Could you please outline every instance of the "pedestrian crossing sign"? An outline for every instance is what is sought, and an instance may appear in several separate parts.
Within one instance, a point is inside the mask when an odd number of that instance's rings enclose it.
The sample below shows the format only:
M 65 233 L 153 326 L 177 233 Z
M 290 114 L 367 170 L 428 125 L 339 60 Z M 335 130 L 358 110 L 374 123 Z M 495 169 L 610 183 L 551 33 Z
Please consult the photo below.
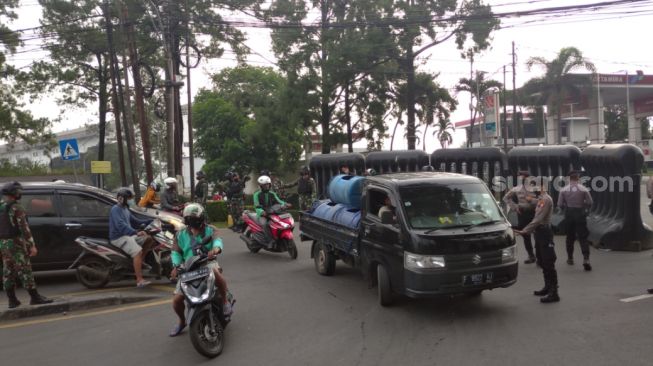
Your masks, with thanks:
M 66 140 L 60 140 L 59 143 L 61 155 L 63 160 L 79 160 L 80 156 L 77 141 L 76 139 L 68 139 Z

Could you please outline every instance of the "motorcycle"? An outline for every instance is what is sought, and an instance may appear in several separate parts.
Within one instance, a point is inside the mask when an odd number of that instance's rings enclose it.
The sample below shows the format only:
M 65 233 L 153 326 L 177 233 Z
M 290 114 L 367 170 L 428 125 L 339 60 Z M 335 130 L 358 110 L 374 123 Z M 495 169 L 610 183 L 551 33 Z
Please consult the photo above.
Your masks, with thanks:
M 294 220 L 291 214 L 283 212 L 289 205 L 284 206 L 276 204 L 269 208 L 266 212 L 272 235 L 275 241 L 272 247 L 267 247 L 267 236 L 264 229 L 259 223 L 255 212 L 245 210 L 242 215 L 243 222 L 245 223 L 246 229 L 240 237 L 245 243 L 250 252 L 257 253 L 262 249 L 272 252 L 287 252 L 292 259 L 296 259 L 298 254 L 297 248 L 293 238 Z
M 69 268 L 75 268 L 78 281 L 87 288 L 91 289 L 102 288 L 110 281 L 119 281 L 128 277 L 134 278 L 133 261 L 132 257 L 119 248 L 112 245 L 108 239 L 93 238 L 81 236 L 74 241 L 83 248 L 82 252 Z M 174 228 L 172 224 L 162 223 L 159 219 L 155 219 L 142 230 L 154 239 L 154 246 L 143 262 L 143 277 L 159 279 L 164 276 L 169 277 L 172 270 L 171 250 L 173 245 L 174 233 Z
M 224 330 L 231 319 L 231 315 L 224 315 L 223 308 L 223 301 L 215 283 L 215 276 L 212 270 L 206 266 L 209 258 L 199 247 L 194 256 L 189 258 L 178 270 L 181 291 L 185 299 L 187 313 L 186 318 L 190 323 L 189 331 L 191 342 L 197 351 L 204 356 L 211 358 L 218 356 L 222 352 L 224 345 Z M 228 300 L 232 305 L 236 302 L 232 295 L 228 293 Z

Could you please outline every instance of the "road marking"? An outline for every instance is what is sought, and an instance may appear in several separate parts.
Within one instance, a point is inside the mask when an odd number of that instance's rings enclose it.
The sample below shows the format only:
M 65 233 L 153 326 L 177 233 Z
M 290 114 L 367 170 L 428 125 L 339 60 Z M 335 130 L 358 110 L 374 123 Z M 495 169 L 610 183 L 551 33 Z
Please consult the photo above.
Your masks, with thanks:
M 653 298 L 653 294 L 644 294 L 646 295 L 641 295 L 627 298 L 621 299 L 619 300 L 622 302 L 627 303 L 642 300 L 649 298 Z
M 132 310 L 162 305 L 171 303 L 171 299 L 167 299 L 163 300 L 158 300 L 141 304 L 121 306 L 120 307 L 85 313 L 72 315 L 60 316 L 52 318 L 40 319 L 0 325 L 0 329 L 6 329 L 53 322 L 72 319 L 88 317 Z

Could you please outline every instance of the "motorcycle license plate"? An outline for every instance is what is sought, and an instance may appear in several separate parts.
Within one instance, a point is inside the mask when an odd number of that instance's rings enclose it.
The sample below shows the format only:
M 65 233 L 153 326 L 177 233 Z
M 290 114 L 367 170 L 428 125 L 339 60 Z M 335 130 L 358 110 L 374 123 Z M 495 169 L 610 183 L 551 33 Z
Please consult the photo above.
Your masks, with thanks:
M 493 272 L 488 272 L 486 273 L 481 273 L 466 275 L 463 276 L 463 286 L 471 286 L 492 283 L 493 279 Z
M 197 270 L 190 272 L 189 272 L 182 274 L 180 280 L 183 282 L 193 281 L 193 280 L 207 276 L 209 273 L 209 268 L 205 267 L 204 267 Z

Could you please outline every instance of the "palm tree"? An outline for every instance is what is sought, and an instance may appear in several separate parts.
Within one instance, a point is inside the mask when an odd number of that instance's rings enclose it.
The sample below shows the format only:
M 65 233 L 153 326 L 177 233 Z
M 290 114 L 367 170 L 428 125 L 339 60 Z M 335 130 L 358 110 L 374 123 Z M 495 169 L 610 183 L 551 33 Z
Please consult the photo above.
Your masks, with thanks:
M 469 92 L 471 96 L 470 104 L 476 105 L 471 116 L 470 127 L 467 133 L 467 147 L 471 146 L 474 125 L 477 116 L 480 111 L 480 102 L 481 96 L 485 95 L 486 92 L 494 88 L 502 89 L 503 84 L 494 80 L 485 80 L 485 72 L 481 71 L 476 71 L 474 79 L 468 78 L 461 78 L 455 88 L 456 92 Z
M 436 131 L 434 131 L 434 135 L 436 135 L 443 149 L 446 149 L 448 145 L 450 145 L 453 141 L 453 137 L 452 133 L 455 129 L 454 125 L 447 119 L 439 119 L 436 127 Z
M 542 67 L 545 71 L 544 76 L 532 79 L 524 86 L 524 89 L 531 90 L 537 90 L 543 97 L 550 109 L 554 110 L 557 115 L 557 127 L 555 141 L 561 144 L 561 136 L 562 106 L 565 98 L 579 94 L 582 81 L 578 78 L 573 78 L 570 72 L 577 69 L 585 69 L 594 73 L 596 69 L 594 64 L 583 57 L 582 52 L 574 46 L 560 49 L 555 59 L 549 61 L 542 57 L 533 57 L 528 59 L 526 64 L 529 70 L 536 65 Z

